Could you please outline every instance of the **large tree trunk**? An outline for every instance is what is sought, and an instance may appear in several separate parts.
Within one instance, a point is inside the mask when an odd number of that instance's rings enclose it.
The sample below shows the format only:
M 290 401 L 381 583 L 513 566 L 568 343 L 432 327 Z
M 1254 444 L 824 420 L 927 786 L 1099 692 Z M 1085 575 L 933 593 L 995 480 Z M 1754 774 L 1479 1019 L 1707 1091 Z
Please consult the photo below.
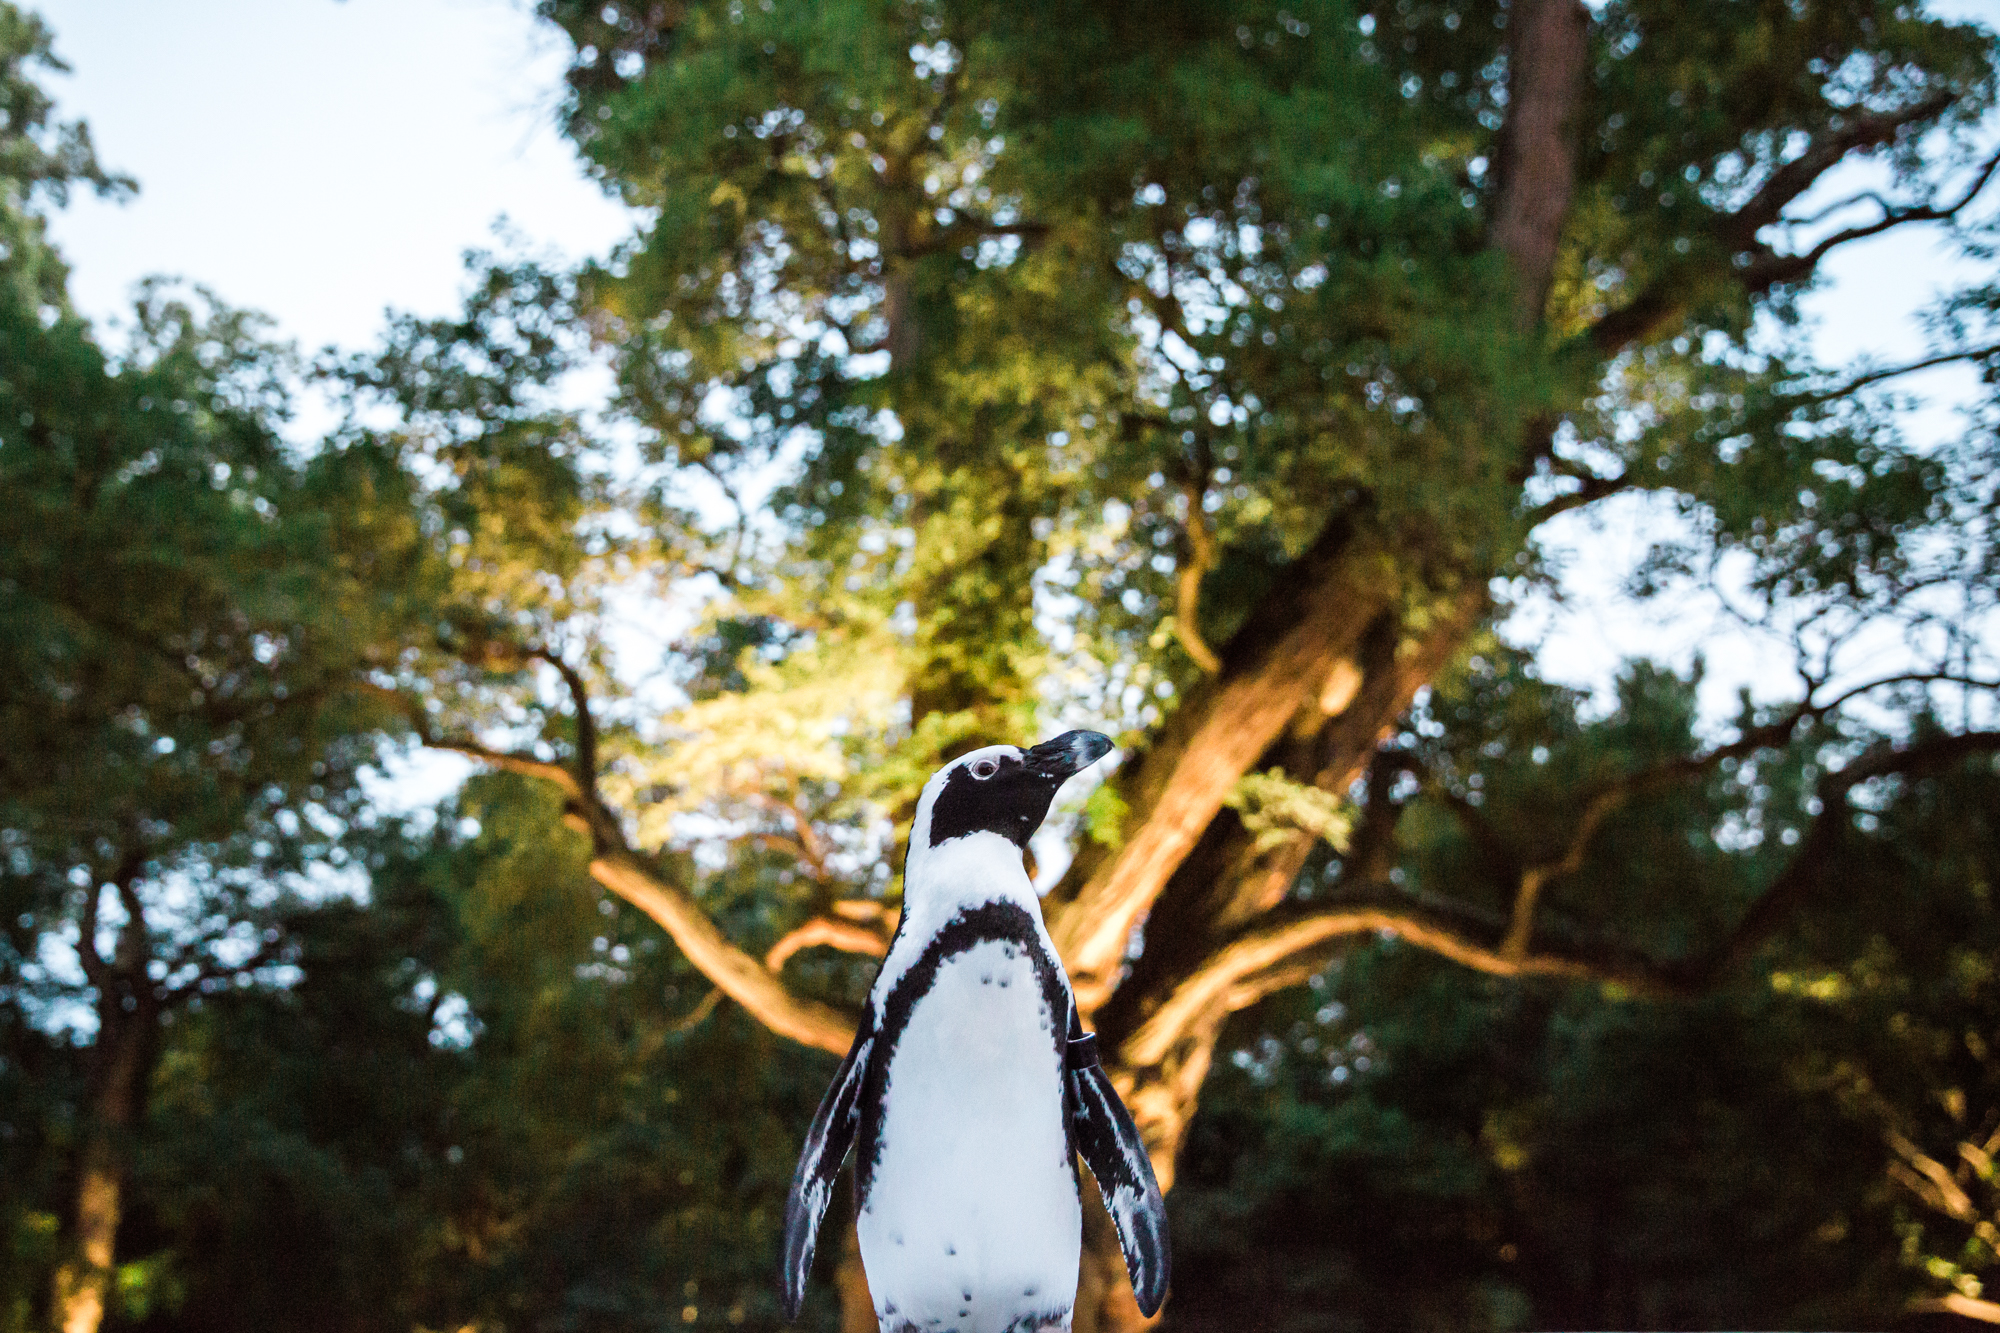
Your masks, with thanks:
M 99 995 L 99 1034 L 92 1051 L 88 1117 L 74 1197 L 69 1254 L 55 1274 L 53 1315 L 61 1333 L 97 1333 L 107 1311 L 114 1266 L 116 1236 L 122 1217 L 128 1141 L 139 1120 L 157 1046 L 154 1029 L 158 1019 L 155 1006 L 142 997 L 133 1010 L 124 1009 L 119 988 Z

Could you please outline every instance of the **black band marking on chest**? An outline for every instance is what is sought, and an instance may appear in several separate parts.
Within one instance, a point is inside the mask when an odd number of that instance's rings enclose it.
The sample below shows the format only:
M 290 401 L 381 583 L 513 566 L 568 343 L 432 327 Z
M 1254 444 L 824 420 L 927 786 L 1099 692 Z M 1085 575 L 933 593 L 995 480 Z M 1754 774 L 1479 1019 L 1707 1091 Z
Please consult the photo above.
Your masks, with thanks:
M 893 986 L 885 1000 L 861 1092 L 861 1121 L 855 1177 L 857 1207 L 866 1207 L 882 1150 L 882 1131 L 889 1066 L 916 1005 L 932 990 L 943 964 L 983 943 L 998 941 L 1018 945 L 1034 965 L 1041 995 L 1050 1017 L 1050 1040 L 1058 1071 L 1065 1069 L 1072 1007 L 1064 976 L 1042 943 L 1035 919 L 1026 909 L 1012 902 L 995 901 L 959 911 Z M 1065 1113 L 1066 1161 L 1074 1171 L 1075 1144 L 1069 1115 Z

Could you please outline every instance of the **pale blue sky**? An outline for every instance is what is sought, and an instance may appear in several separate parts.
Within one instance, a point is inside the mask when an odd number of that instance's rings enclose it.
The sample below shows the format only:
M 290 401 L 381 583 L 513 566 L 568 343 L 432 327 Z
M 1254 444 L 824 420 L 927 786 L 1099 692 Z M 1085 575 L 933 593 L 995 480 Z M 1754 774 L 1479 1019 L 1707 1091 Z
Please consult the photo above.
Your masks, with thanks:
M 173 273 L 208 285 L 233 304 L 263 310 L 307 351 L 329 342 L 357 348 L 375 335 L 387 304 L 440 315 L 455 307 L 462 250 L 488 241 L 495 218 L 505 213 L 526 236 L 575 257 L 602 252 L 630 229 L 627 213 L 584 177 L 553 124 L 563 65 L 561 37 L 510 0 L 27 0 L 49 20 L 73 75 L 53 82 L 63 115 L 88 119 L 105 163 L 139 178 L 140 195 L 124 207 L 81 198 L 56 222 L 55 235 L 74 263 L 73 290 L 82 309 L 101 317 L 124 309 L 132 283 L 151 273 Z

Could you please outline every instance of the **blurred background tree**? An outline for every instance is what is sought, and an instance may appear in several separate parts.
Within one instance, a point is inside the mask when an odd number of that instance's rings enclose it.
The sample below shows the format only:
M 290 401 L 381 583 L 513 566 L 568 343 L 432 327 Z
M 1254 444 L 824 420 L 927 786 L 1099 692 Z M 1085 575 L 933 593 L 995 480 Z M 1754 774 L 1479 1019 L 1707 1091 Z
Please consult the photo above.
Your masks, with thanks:
M 1904 438 L 1897 364 L 1821 365 L 1797 315 L 1828 254 L 1897 228 L 1929 228 L 1991 272 L 1994 33 L 1892 4 L 1075 4 L 542 2 L 573 48 L 565 123 L 588 169 L 648 220 L 626 247 L 577 273 L 517 255 L 475 256 L 461 315 L 392 321 L 379 348 L 315 364 L 346 417 L 310 449 L 280 443 L 291 365 L 244 316 L 152 289 L 126 347 L 108 351 L 69 309 L 39 219 L 69 183 L 118 188 L 36 89 L 48 34 L 7 6 L 7 353 L 0 367 L 8 891 L 0 1110 L 10 1320 L 21 1326 L 439 1328 L 775 1327 L 766 1273 L 795 1143 L 896 917 L 901 837 L 922 778 L 963 748 L 1087 724 L 1119 735 L 1120 763 L 1041 853 L 1049 923 L 1170 1194 L 1181 1261 L 1169 1328 L 1833 1325 L 1995 1317 L 1995 1276 L 1995 503 L 1993 403 L 1941 445 Z M 1554 519 L 1645 494 L 1678 516 L 1628 588 L 1635 606 L 1713 596 L 1773 653 L 1768 690 L 1704 717 L 1699 672 L 1631 662 L 1607 705 L 1546 681 L 1507 617 L 1561 584 L 1546 547 Z M 383 814 L 363 771 L 387 746 L 459 752 L 487 771 L 424 818 Z M 2000 288 L 1973 282 L 1941 302 L 1923 364 L 2000 369 Z M 1089 1233 L 1078 1330 L 1140 1326 L 1106 1226 Z M 831 1245 L 810 1322 L 867 1328 L 859 1266 Z

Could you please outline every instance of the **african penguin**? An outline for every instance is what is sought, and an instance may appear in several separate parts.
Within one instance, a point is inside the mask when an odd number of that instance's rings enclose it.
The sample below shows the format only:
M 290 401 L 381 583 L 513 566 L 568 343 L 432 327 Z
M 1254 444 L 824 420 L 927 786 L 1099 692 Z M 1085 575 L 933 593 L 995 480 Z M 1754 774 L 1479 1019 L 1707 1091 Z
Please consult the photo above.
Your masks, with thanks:
M 1024 868 L 1022 852 L 1063 782 L 1109 752 L 1111 741 L 1095 732 L 1072 731 L 1028 750 L 998 745 L 964 755 L 932 775 L 919 799 L 906 866 L 902 917 L 853 1042 L 808 1132 L 788 1198 L 782 1288 L 788 1316 L 795 1318 L 803 1298 L 819 1225 L 843 1159 L 858 1144 L 855 1189 L 860 1250 L 882 1333 L 1029 1333 L 1070 1328 L 1082 1241 L 1077 1155 L 1096 1178 L 1113 1219 L 1141 1310 L 1154 1314 L 1166 1294 L 1169 1258 L 1162 1198 L 1137 1130 L 1095 1056 Z

